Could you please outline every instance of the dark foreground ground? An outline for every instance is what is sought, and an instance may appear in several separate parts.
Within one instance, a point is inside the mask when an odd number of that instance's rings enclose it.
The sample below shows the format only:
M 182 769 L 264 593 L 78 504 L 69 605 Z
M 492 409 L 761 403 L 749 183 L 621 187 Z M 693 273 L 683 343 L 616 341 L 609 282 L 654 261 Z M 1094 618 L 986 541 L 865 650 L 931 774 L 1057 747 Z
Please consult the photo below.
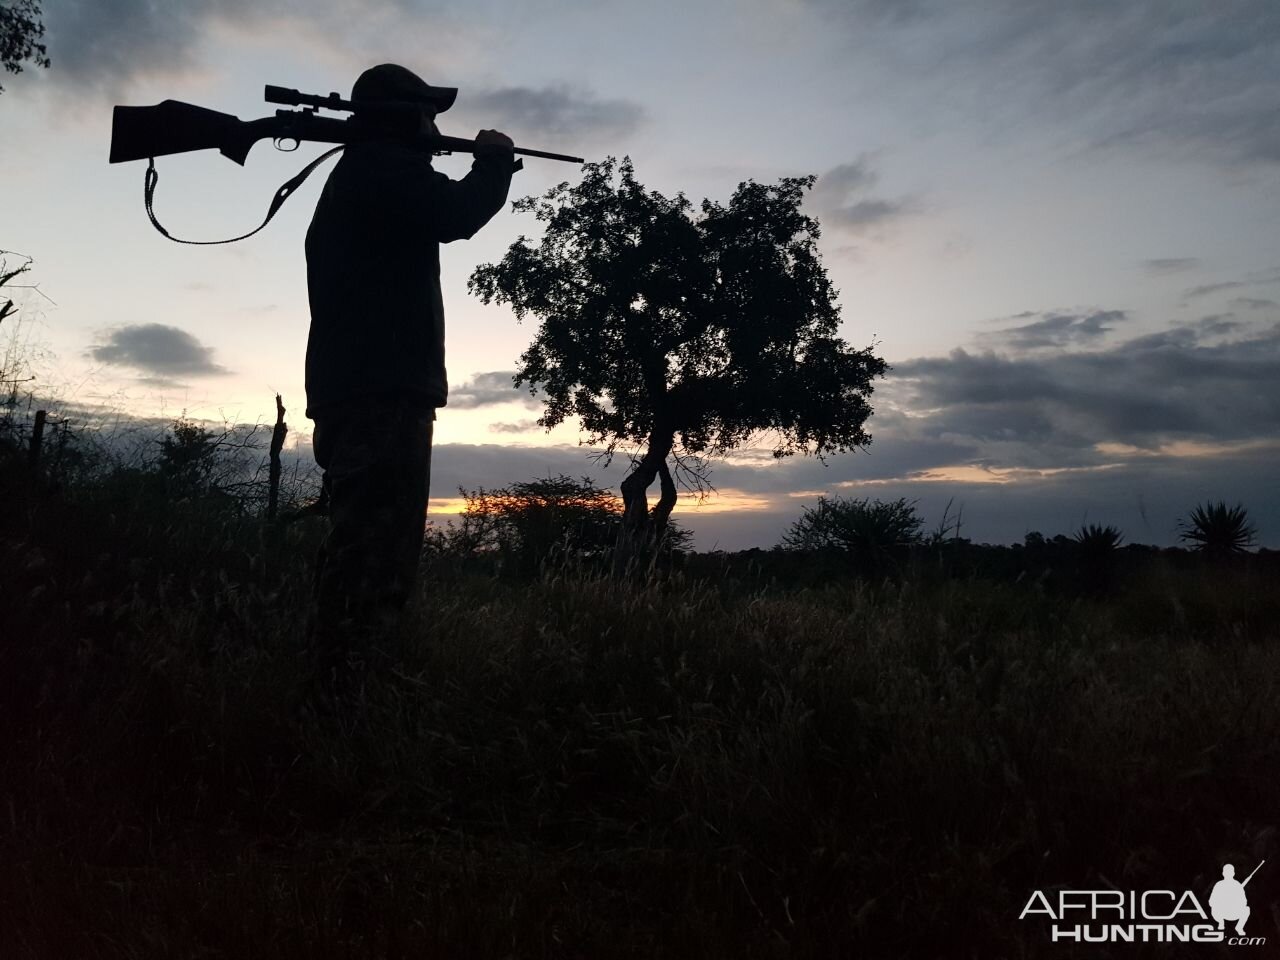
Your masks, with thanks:
M 357 708 L 329 722 L 297 717 L 310 562 L 319 530 L 306 523 L 272 528 L 186 506 L 133 502 L 117 492 L 79 500 L 9 501 L 0 550 L 0 958 L 298 957 L 1148 957 L 1271 956 L 1280 944 L 1280 589 L 1265 565 L 1148 562 L 1100 591 L 1053 591 L 1035 578 L 924 577 L 878 580 L 742 577 L 708 560 L 625 587 L 583 572 L 550 572 L 528 583 L 502 580 L 439 563 L 427 571 L 422 604 Z M 1048 943 L 1047 923 L 1017 917 L 1036 888 L 1191 889 L 1204 904 L 1224 862 L 1244 873 L 1269 860 L 1250 885 L 1250 931 L 1267 946 L 1173 945 L 1072 948 Z

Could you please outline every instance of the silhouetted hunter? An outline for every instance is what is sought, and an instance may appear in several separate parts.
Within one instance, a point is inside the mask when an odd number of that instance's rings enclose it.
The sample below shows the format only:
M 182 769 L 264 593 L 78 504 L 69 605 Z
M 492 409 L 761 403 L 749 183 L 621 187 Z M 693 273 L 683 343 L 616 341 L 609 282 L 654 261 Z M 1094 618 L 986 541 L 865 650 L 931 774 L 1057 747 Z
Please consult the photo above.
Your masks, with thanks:
M 504 206 L 514 168 L 512 140 L 497 131 L 483 130 L 477 135 L 472 170 L 458 182 L 432 169 L 432 149 L 394 138 L 350 144 L 325 184 L 305 241 L 311 320 L 306 359 L 307 416 L 315 421 L 312 445 L 329 491 L 331 528 L 320 552 L 315 583 L 316 619 L 313 638 L 326 680 L 359 669 L 381 636 L 395 627 L 414 584 L 424 531 L 435 410 L 447 403 L 444 317 L 439 277 L 439 244 L 471 237 Z M 436 132 L 434 118 L 453 104 L 456 89 L 432 87 L 405 67 L 386 63 L 363 72 L 352 89 L 352 102 L 410 101 L 421 105 L 423 132 Z
M 306 240 L 312 321 L 306 363 L 307 415 L 315 420 L 314 455 L 324 470 L 333 526 L 320 554 L 315 586 L 317 615 L 312 636 L 330 680 L 340 664 L 359 665 L 380 633 L 395 625 L 413 586 L 425 521 L 434 410 L 447 401 L 438 243 L 472 237 L 505 203 L 512 173 L 522 165 L 515 154 L 582 164 L 583 158 L 516 146 L 502 133 L 483 129 L 475 140 L 443 136 L 433 118 L 453 104 L 457 89 L 431 86 L 404 67 L 384 63 L 359 76 L 350 101 L 266 84 L 264 100 L 302 108 L 251 120 L 170 99 L 149 107 L 115 106 L 109 159 L 111 164 L 146 159 L 144 206 L 153 226 L 170 241 L 198 245 L 236 242 L 257 234 L 318 165 L 340 151 L 346 151 L 325 185 Z M 214 148 L 242 166 L 255 143 L 268 137 L 282 150 L 306 141 L 340 144 L 312 161 L 276 191 L 260 226 L 238 237 L 213 241 L 181 239 L 162 227 L 153 208 L 157 183 L 156 157 Z M 471 172 L 457 183 L 432 169 L 431 158 L 438 151 L 468 151 L 476 156 Z M 351 114 L 345 120 L 322 116 L 320 110 Z

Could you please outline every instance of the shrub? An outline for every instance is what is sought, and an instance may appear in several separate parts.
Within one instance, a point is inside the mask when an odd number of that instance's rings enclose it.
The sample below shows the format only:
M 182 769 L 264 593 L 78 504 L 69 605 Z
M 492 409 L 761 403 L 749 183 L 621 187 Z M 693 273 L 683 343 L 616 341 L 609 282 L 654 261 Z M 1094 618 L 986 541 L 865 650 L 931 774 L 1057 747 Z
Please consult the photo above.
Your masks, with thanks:
M 1197 506 L 1180 525 L 1180 540 L 1194 544 L 1196 549 L 1208 555 L 1222 556 L 1242 552 L 1255 543 L 1256 527 L 1249 522 L 1246 509 L 1239 504 L 1229 509 L 1223 501 Z
M 622 516 L 622 504 L 609 491 L 598 488 L 587 477 L 579 480 L 563 475 L 513 484 L 494 490 L 459 491 L 468 504 L 456 523 L 428 533 L 428 548 L 438 555 L 455 557 L 494 556 L 503 572 L 526 576 L 534 574 L 541 565 L 554 558 L 591 562 L 611 554 L 616 544 Z M 691 539 L 691 533 L 670 522 L 664 547 L 669 551 L 683 551 Z
M 1104 526 L 1095 524 L 1081 526 L 1074 536 L 1074 541 L 1086 556 L 1108 555 L 1121 545 L 1123 541 L 1123 535 L 1119 529 L 1111 525 Z
M 916 513 L 915 502 L 901 499 L 889 502 L 863 499 L 851 500 L 821 497 L 816 508 L 805 507 L 801 516 L 782 537 L 782 545 L 788 549 L 836 553 L 851 561 L 860 572 L 871 574 L 885 573 L 899 566 L 909 548 L 920 541 L 919 531 L 924 522 Z

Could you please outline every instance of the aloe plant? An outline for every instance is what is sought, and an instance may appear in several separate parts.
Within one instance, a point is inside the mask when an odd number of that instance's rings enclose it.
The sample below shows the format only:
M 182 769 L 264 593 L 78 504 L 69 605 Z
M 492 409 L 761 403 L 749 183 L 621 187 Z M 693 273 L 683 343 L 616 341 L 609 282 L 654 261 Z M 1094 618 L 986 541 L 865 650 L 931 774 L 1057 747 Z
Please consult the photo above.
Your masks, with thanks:
M 1247 512 L 1241 504 L 1229 509 L 1223 501 L 1198 505 L 1180 525 L 1180 540 L 1195 544 L 1195 548 L 1207 554 L 1223 555 L 1242 552 L 1255 543 L 1256 528 L 1248 519 Z
M 1075 542 L 1086 552 L 1090 554 L 1106 554 L 1116 549 L 1123 541 L 1123 535 L 1119 529 L 1112 525 L 1105 525 L 1089 524 L 1081 527 L 1074 536 Z

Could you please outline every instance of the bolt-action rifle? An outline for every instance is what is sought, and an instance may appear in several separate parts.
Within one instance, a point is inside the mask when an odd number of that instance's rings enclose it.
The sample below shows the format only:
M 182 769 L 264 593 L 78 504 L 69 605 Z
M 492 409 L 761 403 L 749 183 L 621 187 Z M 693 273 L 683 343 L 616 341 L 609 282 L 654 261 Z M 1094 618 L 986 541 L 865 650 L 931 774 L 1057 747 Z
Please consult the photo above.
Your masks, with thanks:
M 261 139 L 271 138 L 278 150 L 293 151 L 304 141 L 340 144 L 318 158 L 277 191 L 264 221 L 257 229 L 233 240 L 245 239 L 264 227 L 283 203 L 319 163 L 349 144 L 379 140 L 399 141 L 427 148 L 437 154 L 453 152 L 480 152 L 508 149 L 519 155 L 577 163 L 584 162 L 582 158 L 520 147 L 508 148 L 422 131 L 420 103 L 394 101 L 348 101 L 331 92 L 326 98 L 267 84 L 263 95 L 267 102 L 303 107 L 299 110 L 277 110 L 273 116 L 250 121 L 202 107 L 169 99 L 150 107 L 114 107 L 109 163 L 147 159 L 149 163 L 144 182 L 144 203 L 154 227 L 167 237 L 185 243 L 222 243 L 234 241 L 187 241 L 172 237 L 158 222 L 151 208 L 157 179 L 154 157 L 205 149 L 217 149 L 225 156 L 243 166 L 251 147 Z M 317 114 L 320 108 L 351 113 L 349 117 L 338 119 Z

